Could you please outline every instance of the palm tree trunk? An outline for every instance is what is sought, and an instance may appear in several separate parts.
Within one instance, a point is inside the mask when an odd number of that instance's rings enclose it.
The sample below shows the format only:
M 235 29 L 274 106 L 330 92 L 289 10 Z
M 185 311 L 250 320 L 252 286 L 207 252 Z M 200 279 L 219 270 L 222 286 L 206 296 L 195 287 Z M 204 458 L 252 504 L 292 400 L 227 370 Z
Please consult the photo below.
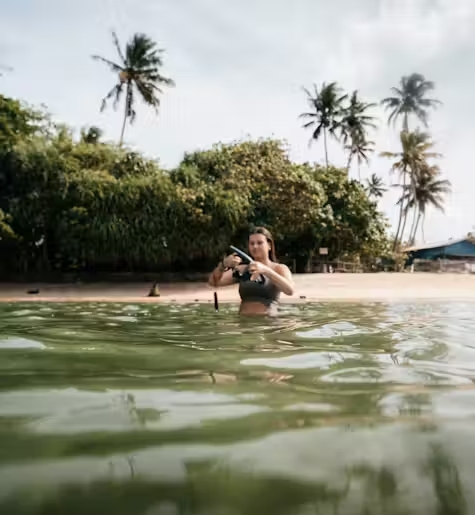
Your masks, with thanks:
M 416 196 L 415 175 L 415 168 L 411 167 L 409 176 L 411 189 L 412 197 L 414 201 L 416 200 Z M 407 220 L 409 213 L 409 199 L 408 199 L 403 226 L 401 234 L 401 241 L 402 241 L 405 228 Z M 409 234 L 408 242 L 410 243 L 412 234 Z
M 122 146 L 125 131 L 126 123 L 128 117 L 129 111 L 129 107 L 130 87 L 132 86 L 128 82 L 127 87 L 127 88 L 125 104 L 124 117 L 121 132 L 119 144 L 119 146 Z
M 326 164 L 327 169 L 329 165 L 328 160 L 328 156 L 327 141 L 327 137 L 326 128 L 324 127 L 323 131 L 324 141 L 325 158 Z
M 124 135 L 127 118 L 128 111 L 126 105 L 124 116 L 121 132 L 119 144 L 119 146 L 122 146 L 123 142 Z
M 348 157 L 347 166 L 347 174 L 349 177 L 351 162 L 353 154 L 351 150 Z
M 418 213 L 418 209 L 416 205 L 414 208 L 413 215 L 413 220 L 411 226 L 409 237 L 409 239 L 411 246 L 414 242 L 415 238 L 415 229 L 417 218 Z
M 413 162 L 410 167 L 410 182 L 412 198 L 416 204 L 417 200 L 416 195 L 417 197 L 416 188 L 416 174 L 419 172 Z
M 397 229 L 393 245 L 393 252 L 396 248 L 398 243 L 399 233 L 401 226 L 403 214 L 404 204 L 403 200 L 401 198 L 401 202 L 399 216 Z M 406 183 L 406 172 L 404 169 L 403 176 L 403 193 L 404 191 L 404 187 Z
M 403 213 L 403 203 L 401 200 L 400 213 L 399 211 L 398 223 L 394 241 L 393 246 L 393 250 L 395 250 L 397 246 L 398 242 L 402 219 Z
M 425 219 L 425 213 L 423 213 L 422 218 L 421 229 L 422 239 L 424 243 L 425 241 L 424 227 Z
M 404 219 L 401 231 L 400 238 L 401 244 L 402 242 L 404 237 L 404 233 L 406 225 L 409 209 L 408 205 L 406 205 L 406 207 L 404 210 Z
M 419 225 L 420 219 L 421 221 L 421 215 L 422 217 L 420 210 L 419 212 L 416 223 L 414 231 L 414 239 L 415 239 Z

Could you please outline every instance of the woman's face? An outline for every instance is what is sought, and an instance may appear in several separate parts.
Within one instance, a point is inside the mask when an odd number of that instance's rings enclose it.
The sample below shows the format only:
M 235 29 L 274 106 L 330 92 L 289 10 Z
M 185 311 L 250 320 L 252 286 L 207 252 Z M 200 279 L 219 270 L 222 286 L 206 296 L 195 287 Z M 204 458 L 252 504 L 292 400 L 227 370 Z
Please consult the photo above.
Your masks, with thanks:
M 263 260 L 267 258 L 269 254 L 270 248 L 269 242 L 268 242 L 266 237 L 262 234 L 251 234 L 249 238 L 248 247 L 249 245 L 249 252 L 252 257 L 257 260 Z

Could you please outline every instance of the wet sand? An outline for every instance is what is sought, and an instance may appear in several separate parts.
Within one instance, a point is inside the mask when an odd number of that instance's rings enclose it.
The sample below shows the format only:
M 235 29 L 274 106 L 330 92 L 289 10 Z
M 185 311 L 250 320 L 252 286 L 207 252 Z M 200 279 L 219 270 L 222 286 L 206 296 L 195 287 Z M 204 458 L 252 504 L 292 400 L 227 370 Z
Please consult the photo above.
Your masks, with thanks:
M 373 274 L 303 274 L 294 276 L 296 289 L 295 294 L 290 297 L 281 295 L 281 302 L 340 301 L 383 300 L 387 301 L 418 300 L 475 300 L 475 275 L 461 274 L 405 273 L 377 273 Z M 177 303 L 198 302 L 213 302 L 213 289 L 205 283 L 187 283 L 159 284 L 161 297 L 148 297 L 152 283 L 101 283 L 77 284 L 50 284 L 32 283 L 28 284 L 0 283 L 0 302 L 31 301 L 70 302 L 89 301 Z M 239 302 L 239 294 L 236 286 L 218 289 L 219 302 Z M 27 294 L 27 289 L 39 288 L 39 294 Z

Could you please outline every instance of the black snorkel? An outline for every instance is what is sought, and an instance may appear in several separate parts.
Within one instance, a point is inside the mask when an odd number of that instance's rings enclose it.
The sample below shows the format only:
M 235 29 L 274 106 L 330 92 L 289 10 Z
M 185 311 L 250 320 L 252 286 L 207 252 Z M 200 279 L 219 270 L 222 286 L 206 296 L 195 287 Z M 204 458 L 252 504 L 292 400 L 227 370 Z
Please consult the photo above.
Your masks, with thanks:
M 242 262 L 245 264 L 249 264 L 253 261 L 251 257 L 243 251 L 232 245 L 230 245 L 230 247 L 237 256 L 241 258 Z
M 230 247 L 237 256 L 239 256 L 244 264 L 249 264 L 254 261 L 250 256 L 243 251 L 232 245 L 230 245 Z M 264 280 L 263 276 L 261 275 L 260 274 L 259 279 L 255 280 L 252 281 L 256 282 L 263 282 Z

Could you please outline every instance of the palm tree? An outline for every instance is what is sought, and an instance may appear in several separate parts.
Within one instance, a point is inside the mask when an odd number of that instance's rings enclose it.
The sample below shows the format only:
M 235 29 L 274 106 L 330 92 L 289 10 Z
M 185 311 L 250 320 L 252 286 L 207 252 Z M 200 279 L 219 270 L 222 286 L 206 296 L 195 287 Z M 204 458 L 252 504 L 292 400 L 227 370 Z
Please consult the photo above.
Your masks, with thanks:
M 410 244 L 414 243 L 419 225 L 422 218 L 422 235 L 424 240 L 424 235 L 423 228 L 427 206 L 432 206 L 444 213 L 443 203 L 445 195 L 451 192 L 451 185 L 450 181 L 444 179 L 440 179 L 440 168 L 436 165 L 429 166 L 426 162 L 420 167 L 415 175 L 415 189 L 413 190 L 410 185 L 403 186 L 403 193 L 401 197 L 401 201 L 406 203 L 406 206 L 414 207 L 414 216 L 409 239 Z
M 340 132 L 342 141 L 344 146 L 349 152 L 349 156 L 347 166 L 348 174 L 352 159 L 355 154 L 358 158 L 359 165 L 363 161 L 369 162 L 368 153 L 372 151 L 371 146 L 372 142 L 367 141 L 367 134 L 371 128 L 376 128 L 374 121 L 374 117 L 367 113 L 370 109 L 375 107 L 376 104 L 363 102 L 359 99 L 357 89 L 351 94 L 349 105 L 343 109 L 340 125 Z
M 366 180 L 367 182 L 367 188 L 366 186 L 369 198 L 374 197 L 375 199 L 382 198 L 384 194 L 387 190 L 382 179 L 374 173 L 373 173 L 370 178 Z
M 349 145 L 346 145 L 345 148 L 349 153 L 347 165 L 347 173 L 349 174 L 352 159 L 355 157 L 357 158 L 358 171 L 358 179 L 361 183 L 360 165 L 364 162 L 369 163 L 369 154 L 373 152 L 374 150 L 373 146 L 374 142 L 365 140 L 364 137 L 356 134 L 354 134 Z
M 96 126 L 92 126 L 87 129 L 82 129 L 81 132 L 81 140 L 83 143 L 92 144 L 98 144 L 103 134 L 103 130 Z
M 119 144 L 122 145 L 127 118 L 133 124 L 136 114 L 134 107 L 137 93 L 144 102 L 158 113 L 160 102 L 159 96 L 162 92 L 161 86 L 174 86 L 174 81 L 161 75 L 160 69 L 163 65 L 162 55 L 163 50 L 157 48 L 155 43 L 145 34 L 136 33 L 126 45 L 124 54 L 120 47 L 117 35 L 113 32 L 113 41 L 120 60 L 120 64 L 95 54 L 91 58 L 104 62 L 117 75 L 118 81 L 102 101 L 101 112 L 105 109 L 108 100 L 114 96 L 113 108 L 116 108 L 125 89 L 125 106 L 123 122 Z
M 348 96 L 342 93 L 336 82 L 332 82 L 328 84 L 323 83 L 320 92 L 315 84 L 313 96 L 308 90 L 304 88 L 311 111 L 303 113 L 298 118 L 310 119 L 302 128 L 314 128 L 309 144 L 311 144 L 314 140 L 318 140 L 323 133 L 325 156 L 326 166 L 329 166 L 328 158 L 327 139 L 327 133 L 336 138 L 337 138 L 336 132 L 340 125 L 340 119 L 343 112 L 343 103 Z
M 415 185 L 415 179 L 417 171 L 427 164 L 427 160 L 433 158 L 440 157 L 440 154 L 429 151 L 434 146 L 428 133 L 419 131 L 409 132 L 403 130 L 400 134 L 400 138 L 402 151 L 397 153 L 389 152 L 381 152 L 381 156 L 396 160 L 392 166 L 391 171 L 397 172 L 402 180 L 402 187 L 405 191 L 407 182 L 409 178 L 409 186 L 414 193 Z M 393 247 L 396 248 L 399 236 L 402 242 L 408 213 L 412 206 L 408 206 L 408 198 L 401 198 L 398 204 L 400 208 L 398 224 Z
M 403 130 L 408 131 L 409 127 L 408 119 L 410 115 L 415 115 L 427 128 L 428 122 L 428 110 L 437 107 L 442 103 L 438 100 L 433 98 L 427 98 L 427 94 L 435 89 L 435 85 L 432 81 L 427 81 L 423 75 L 418 73 L 414 73 L 408 76 L 403 76 L 400 81 L 400 86 L 391 88 L 394 96 L 385 98 L 381 102 L 386 109 L 390 111 L 388 123 L 395 122 L 401 115 L 403 119 Z

